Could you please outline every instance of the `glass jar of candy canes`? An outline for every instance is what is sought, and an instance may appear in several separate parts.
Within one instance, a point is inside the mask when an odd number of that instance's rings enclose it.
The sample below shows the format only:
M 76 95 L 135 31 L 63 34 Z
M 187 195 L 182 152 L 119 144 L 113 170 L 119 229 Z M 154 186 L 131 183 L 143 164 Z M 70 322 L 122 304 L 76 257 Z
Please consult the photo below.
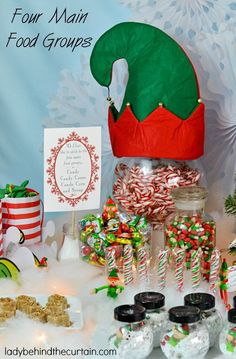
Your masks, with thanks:
M 120 359 L 142 359 L 147 358 L 153 349 L 153 334 L 150 325 L 148 325 L 146 318 L 146 309 L 139 305 L 122 305 L 114 308 L 114 314 L 115 322 L 112 329 L 114 332 L 109 338 L 109 347 L 116 350 L 116 357 Z
M 202 177 L 203 171 L 198 169 L 200 164 L 192 160 L 190 164 L 171 160 L 165 160 L 141 158 L 124 158 L 116 165 L 115 172 L 115 177 L 113 185 L 113 195 L 119 204 L 120 208 L 127 213 L 133 213 L 140 216 L 145 216 L 149 222 L 153 224 L 155 228 L 162 224 L 167 216 L 174 211 L 174 203 L 171 196 L 171 189 L 177 187 L 198 185 L 200 177 Z
M 201 312 L 201 319 L 206 326 L 208 330 L 210 339 L 210 348 L 214 346 L 214 345 L 218 340 L 219 335 L 221 331 L 223 322 L 220 312 L 215 308 L 215 298 L 213 295 L 206 293 L 192 293 L 184 296 L 184 304 L 188 306 L 194 306 L 199 308 Z
M 220 335 L 219 342 L 220 349 L 223 354 L 228 357 L 232 357 L 235 358 L 236 354 L 236 309 L 230 309 L 228 312 L 228 321 L 227 323 L 222 330 Z
M 146 310 L 146 318 L 153 332 L 154 349 L 155 348 L 160 346 L 160 334 L 161 330 L 167 321 L 167 312 L 165 309 L 165 297 L 163 294 L 156 292 L 142 292 L 135 295 L 134 300 L 135 304 L 142 305 Z
M 166 326 L 161 334 L 160 340 L 161 348 L 166 358 L 176 359 L 178 358 L 185 359 L 200 359 L 205 356 L 209 349 L 209 336 L 208 331 L 206 327 L 200 320 L 200 310 L 196 307 L 182 306 L 174 307 L 169 310 L 169 320 Z
M 165 223 L 165 242 L 166 246 L 172 249 L 177 248 L 181 248 L 186 250 L 186 267 L 190 269 L 191 259 L 191 251 L 201 248 L 203 261 L 202 262 L 202 272 L 205 278 L 209 280 L 210 261 L 211 255 L 215 246 L 216 236 L 216 227 L 213 218 L 204 211 L 205 207 L 205 203 L 207 196 L 207 190 L 203 187 L 196 186 L 194 187 L 187 187 L 175 188 L 170 192 L 175 203 L 175 212 L 168 216 Z

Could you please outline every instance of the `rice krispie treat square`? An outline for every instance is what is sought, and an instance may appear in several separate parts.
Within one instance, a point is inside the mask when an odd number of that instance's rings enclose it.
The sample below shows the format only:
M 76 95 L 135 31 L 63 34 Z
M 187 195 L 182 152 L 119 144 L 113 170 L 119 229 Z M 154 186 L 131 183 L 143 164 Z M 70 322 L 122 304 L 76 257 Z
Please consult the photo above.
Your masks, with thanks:
M 73 323 L 70 320 L 68 313 L 63 313 L 65 314 L 53 315 L 47 315 L 47 319 L 48 323 L 52 324 L 56 326 L 70 327 Z
M 25 312 L 29 306 L 36 304 L 36 298 L 34 297 L 29 296 L 25 295 L 21 295 L 16 298 L 16 308 L 21 311 Z
M 16 309 L 16 303 L 14 299 L 7 297 L 3 297 L 1 298 L 0 299 L 0 313 L 2 312 L 9 311 L 14 312 L 15 315 Z
M 59 304 L 59 303 L 64 306 L 64 310 L 65 309 L 69 307 L 69 305 L 65 296 L 62 296 L 58 294 L 54 294 L 48 297 L 48 303 L 46 304 Z
M 42 308 L 37 308 L 39 309 L 35 309 L 35 311 L 33 311 L 29 314 L 29 318 L 32 318 L 30 319 L 35 320 L 45 323 L 47 322 L 47 316 L 45 312 Z

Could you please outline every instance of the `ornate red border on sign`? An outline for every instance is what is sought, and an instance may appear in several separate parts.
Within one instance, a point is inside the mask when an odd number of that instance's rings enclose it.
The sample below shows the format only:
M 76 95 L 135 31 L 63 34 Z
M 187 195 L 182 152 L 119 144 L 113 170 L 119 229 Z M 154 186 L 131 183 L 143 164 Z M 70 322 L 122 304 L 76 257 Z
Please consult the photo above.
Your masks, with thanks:
M 48 175 L 47 183 L 51 186 L 51 193 L 58 197 L 58 202 L 62 203 L 66 202 L 73 207 L 74 207 L 80 202 L 88 200 L 88 195 L 95 190 L 95 182 L 97 182 L 99 178 L 98 175 L 99 166 L 97 164 L 99 157 L 95 152 L 95 146 L 88 144 L 88 138 L 83 136 L 83 137 L 79 136 L 76 132 L 72 132 L 67 138 L 59 138 L 58 143 L 56 147 L 51 148 L 51 157 L 48 158 L 47 161 L 48 166 L 46 172 Z M 57 183 L 56 179 L 55 170 L 57 158 L 63 146 L 67 143 L 73 141 L 77 141 L 81 143 L 85 147 L 88 152 L 90 158 L 91 164 L 91 174 L 89 182 L 85 190 L 79 197 L 73 198 L 68 197 L 63 194 L 60 189 Z

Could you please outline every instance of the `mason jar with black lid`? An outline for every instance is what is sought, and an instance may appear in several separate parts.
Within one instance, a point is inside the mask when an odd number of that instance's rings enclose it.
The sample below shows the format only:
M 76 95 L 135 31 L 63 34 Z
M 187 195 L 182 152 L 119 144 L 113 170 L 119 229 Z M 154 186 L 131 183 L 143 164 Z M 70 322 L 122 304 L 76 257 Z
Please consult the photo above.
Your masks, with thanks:
M 143 306 L 134 304 L 135 305 L 123 305 L 119 306 L 114 309 L 114 317 L 115 321 L 114 328 L 115 333 L 112 334 L 109 338 L 109 345 L 112 349 L 116 349 L 116 358 L 123 359 L 129 358 L 134 359 L 142 359 L 147 358 L 153 349 L 153 335 L 152 330 L 146 318 L 146 310 Z
M 142 305 L 146 310 L 146 318 L 153 332 L 154 348 L 159 347 L 160 345 L 160 334 L 162 327 L 166 324 L 167 318 L 167 312 L 165 308 L 165 297 L 163 294 L 156 292 L 143 292 L 135 295 L 134 300 L 135 304 Z
M 194 306 L 200 309 L 201 313 L 201 319 L 205 324 L 208 330 L 210 339 L 210 347 L 214 346 L 214 345 L 218 339 L 220 333 L 222 328 L 223 321 L 220 313 L 215 307 L 215 298 L 212 294 L 206 293 L 201 293 L 195 292 L 197 293 L 190 293 L 184 297 L 184 304 L 190 306 Z
M 178 306 L 170 309 L 169 312 L 169 319 L 167 322 L 166 326 L 161 333 L 160 340 L 161 348 L 166 358 L 197 359 L 203 358 L 209 350 L 209 336 L 207 328 L 201 321 L 201 316 L 200 311 L 197 307 L 187 306 Z
M 236 309 L 230 309 L 228 312 L 228 321 L 222 330 L 220 335 L 219 342 L 220 349 L 221 351 L 225 356 L 235 358 L 236 356 Z

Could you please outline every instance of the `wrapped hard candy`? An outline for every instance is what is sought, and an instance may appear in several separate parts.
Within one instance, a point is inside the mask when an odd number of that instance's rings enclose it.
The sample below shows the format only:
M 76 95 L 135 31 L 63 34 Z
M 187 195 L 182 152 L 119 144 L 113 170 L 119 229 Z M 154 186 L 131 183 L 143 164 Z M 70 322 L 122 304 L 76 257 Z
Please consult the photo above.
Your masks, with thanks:
M 113 266 L 112 262 L 115 261 L 117 266 L 120 267 L 124 265 L 124 249 L 126 245 L 131 246 L 133 252 L 132 257 L 135 262 L 138 250 L 141 247 L 145 247 L 145 249 L 148 253 L 149 260 L 151 256 L 151 232 L 152 228 L 144 216 L 132 215 L 119 212 L 117 204 L 109 197 L 103 208 L 103 212 L 100 214 L 89 214 L 83 217 L 80 221 L 80 243 L 82 259 L 91 264 L 99 265 L 103 266 L 106 261 L 106 257 L 109 256 L 108 260 Z

